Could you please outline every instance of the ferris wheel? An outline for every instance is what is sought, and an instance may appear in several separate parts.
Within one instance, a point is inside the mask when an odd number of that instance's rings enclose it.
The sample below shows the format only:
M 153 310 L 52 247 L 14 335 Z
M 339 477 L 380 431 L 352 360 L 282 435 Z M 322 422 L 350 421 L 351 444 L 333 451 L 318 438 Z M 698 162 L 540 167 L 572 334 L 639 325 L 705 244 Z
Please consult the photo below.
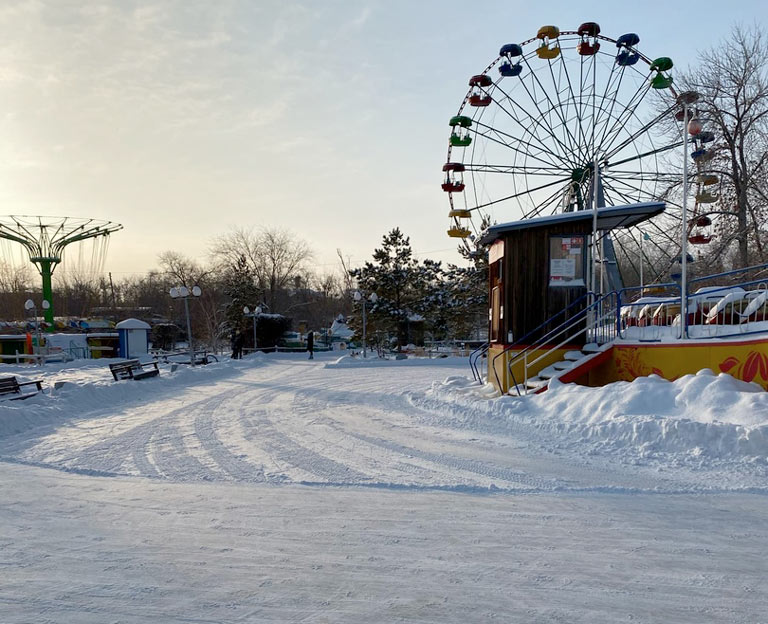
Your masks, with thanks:
M 523 219 L 592 208 L 596 198 L 598 207 L 668 199 L 668 190 L 681 181 L 680 172 L 668 164 L 683 143 L 683 136 L 661 131 L 681 108 L 669 72 L 674 64 L 668 57 L 650 58 L 638 50 L 640 39 L 636 33 L 626 33 L 615 39 L 601 35 L 598 23 L 588 22 L 571 31 L 561 31 L 555 26 L 543 26 L 532 39 L 501 46 L 498 56 L 482 72 L 469 78 L 469 89 L 456 115 L 449 120 L 450 132 L 442 186 L 449 199 L 450 236 L 461 239 L 468 252 L 477 253 L 471 241 L 491 222 Z M 644 240 L 679 242 L 679 236 L 668 220 L 676 218 L 679 228 L 679 212 L 671 204 L 666 222 L 649 221 L 645 233 L 635 229 L 618 231 L 608 248 L 615 255 L 614 245 L 636 255 Z

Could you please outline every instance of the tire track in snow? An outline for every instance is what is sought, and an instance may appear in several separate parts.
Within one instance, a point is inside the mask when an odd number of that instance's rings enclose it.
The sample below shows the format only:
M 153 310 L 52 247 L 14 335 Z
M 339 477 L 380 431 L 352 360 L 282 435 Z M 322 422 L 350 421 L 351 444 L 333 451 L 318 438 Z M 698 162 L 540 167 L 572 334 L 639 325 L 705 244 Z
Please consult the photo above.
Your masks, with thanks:
M 296 365 L 291 366 L 278 368 L 273 375 L 253 381 L 249 389 L 247 380 L 245 384 L 246 388 L 239 387 L 237 392 L 228 389 L 218 394 L 210 404 L 197 406 L 193 412 L 198 414 L 194 421 L 194 433 L 201 447 L 215 464 L 232 480 L 248 482 L 283 482 L 281 478 L 274 478 L 266 474 L 264 465 L 249 462 L 244 455 L 235 453 L 222 441 L 217 432 L 216 420 L 226 421 L 238 420 L 245 440 L 263 442 L 262 437 L 251 434 L 245 427 L 249 420 L 246 415 L 247 407 L 258 402 L 261 407 L 272 402 L 277 392 L 270 386 L 264 387 L 268 382 L 288 374 Z M 211 480 L 221 477 L 212 475 Z M 264 451 L 263 444 L 258 444 Z
M 256 393 L 250 393 L 238 407 L 240 422 L 244 439 L 258 444 L 283 471 L 292 468 L 314 475 L 331 483 L 350 483 L 369 482 L 372 477 L 306 446 L 278 429 L 274 421 L 276 414 L 282 410 L 287 411 L 282 420 L 295 422 L 298 416 L 292 407 L 295 401 L 295 390 L 291 385 L 278 387 L 272 386 Z M 288 396 L 290 409 L 280 406 L 270 409 L 278 396 Z M 280 475 L 275 477 L 265 476 L 267 481 L 285 482 L 285 477 Z
M 89 470 L 117 474 L 129 474 L 125 468 L 126 462 L 131 458 L 140 476 L 155 478 L 160 476 L 158 472 L 148 459 L 143 451 L 151 439 L 154 429 L 157 425 L 155 421 L 149 421 L 107 440 L 88 447 L 64 460 L 50 463 L 54 465 L 61 465 L 67 469 Z
M 176 424 L 178 420 L 195 413 L 209 414 L 229 398 L 238 395 L 224 382 L 223 389 L 212 396 L 185 404 L 110 438 L 89 446 L 61 460 L 45 463 L 68 470 L 73 469 L 112 474 L 132 474 L 125 465 L 132 460 L 139 477 L 187 480 L 191 478 L 207 480 L 221 478 L 191 455 Z M 201 424 L 200 431 L 215 455 L 222 457 L 221 449 L 211 440 L 210 429 Z M 151 410 L 151 404 L 147 404 L 141 411 Z M 124 418 L 131 418 L 131 411 Z
M 195 418 L 194 426 L 195 434 L 200 442 L 202 447 L 212 459 L 228 476 L 237 481 L 260 482 L 266 482 L 263 467 L 257 467 L 231 452 L 216 435 L 214 424 L 210 416 L 202 415 Z
M 342 463 L 336 461 L 312 450 L 277 430 L 267 415 L 266 409 L 253 412 L 251 416 L 245 419 L 251 428 L 258 430 L 260 438 L 274 460 L 294 467 L 317 476 L 330 482 L 354 482 L 367 481 L 370 477 Z
M 103 445 L 105 449 L 112 447 L 119 448 L 126 444 L 130 449 L 131 456 L 141 476 L 170 479 L 175 481 L 202 480 L 218 481 L 223 477 L 213 471 L 192 455 L 177 424 L 179 420 L 198 414 L 194 421 L 193 432 L 202 449 L 216 466 L 231 479 L 238 481 L 261 482 L 265 481 L 263 466 L 257 466 L 244 460 L 230 451 L 217 436 L 213 418 L 215 414 L 232 415 L 233 404 L 252 391 L 242 388 L 249 385 L 247 381 L 238 380 L 237 382 L 223 382 L 216 394 L 172 410 L 135 429 L 137 436 L 128 432 Z M 286 374 L 286 369 L 281 368 L 259 380 L 259 384 L 267 382 Z
M 418 458 L 449 470 L 449 474 L 458 470 L 509 483 L 526 486 L 538 490 L 552 490 L 566 488 L 568 483 L 552 478 L 541 478 L 527 472 L 518 471 L 482 461 L 458 457 L 447 453 L 436 453 L 401 444 L 394 441 L 357 432 L 350 431 L 339 422 L 327 416 L 318 416 L 317 422 L 321 422 L 339 433 L 408 458 Z M 295 402 L 304 404 L 296 408 L 296 412 L 313 413 L 320 413 L 321 409 L 313 407 L 313 403 L 322 405 L 316 394 L 309 391 L 296 391 Z
M 350 459 L 353 453 L 357 460 L 362 463 L 370 466 L 380 474 L 388 474 L 388 479 L 401 479 L 403 475 L 409 475 L 420 481 L 432 484 L 436 482 L 445 483 L 452 487 L 454 482 L 462 482 L 462 477 L 455 472 L 449 472 L 428 461 L 423 465 L 417 464 L 412 461 L 414 455 L 404 455 L 391 449 L 386 453 L 381 453 L 375 458 L 369 453 L 363 453 L 361 447 L 383 450 L 383 446 L 372 444 L 353 435 L 338 422 L 327 416 L 320 415 L 321 410 L 312 404 L 321 402 L 313 395 L 311 390 L 295 392 L 292 410 L 294 414 L 302 415 L 313 414 L 311 424 L 315 425 L 322 424 L 336 436 L 335 446 Z M 356 444 L 350 449 L 341 442 L 345 438 L 358 443 L 363 441 L 363 445 Z M 360 410 L 361 406 L 350 403 L 356 410 Z M 382 477 L 370 475 L 369 479 L 379 479 Z M 312 400 L 306 401 L 308 396 L 312 396 Z M 338 409 L 338 405 L 334 404 L 334 408 Z M 459 487 L 467 484 L 461 483 Z
M 177 425 L 166 423 L 156 431 L 156 446 L 153 455 L 156 465 L 165 478 L 175 481 L 184 481 L 191 477 L 203 480 L 213 480 L 217 477 L 196 458 L 192 456 L 184 443 L 184 439 Z

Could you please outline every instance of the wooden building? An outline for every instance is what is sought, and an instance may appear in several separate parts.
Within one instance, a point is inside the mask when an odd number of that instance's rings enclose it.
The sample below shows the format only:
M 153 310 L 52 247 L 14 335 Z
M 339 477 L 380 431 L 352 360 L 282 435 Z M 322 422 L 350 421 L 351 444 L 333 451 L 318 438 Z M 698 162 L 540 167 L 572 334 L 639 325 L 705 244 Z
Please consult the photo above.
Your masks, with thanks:
M 584 210 L 493 225 L 479 242 L 489 247 L 489 367 L 493 358 L 511 345 L 522 348 L 536 342 L 557 326 L 583 311 L 589 305 L 588 286 L 591 270 L 591 246 L 594 223 L 594 212 Z M 597 213 L 597 231 L 601 234 L 616 229 L 634 226 L 663 212 L 666 206 L 662 201 L 623 206 L 598 208 Z M 573 339 L 567 348 L 577 348 L 584 345 L 587 334 L 575 326 L 568 329 Z M 558 337 L 558 342 L 568 338 L 568 334 Z

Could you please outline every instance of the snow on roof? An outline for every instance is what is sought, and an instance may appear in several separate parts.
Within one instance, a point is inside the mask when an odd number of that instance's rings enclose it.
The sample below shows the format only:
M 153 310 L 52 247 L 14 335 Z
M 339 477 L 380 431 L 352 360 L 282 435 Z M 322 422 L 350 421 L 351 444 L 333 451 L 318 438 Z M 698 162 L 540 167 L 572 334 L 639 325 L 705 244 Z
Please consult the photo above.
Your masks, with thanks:
M 597 208 L 597 225 L 599 231 L 630 227 L 659 214 L 665 210 L 666 204 L 662 202 L 644 202 L 635 204 Z M 525 230 L 565 223 L 592 221 L 594 214 L 593 210 L 582 210 L 527 219 L 490 226 L 478 242 L 482 245 L 490 244 L 504 233 L 516 230 Z
M 129 318 L 117 323 L 115 327 L 118 329 L 141 329 L 150 330 L 151 326 L 147 323 L 138 319 L 133 318 Z
M 332 324 L 328 332 L 333 336 L 338 337 L 344 339 L 348 339 L 352 337 L 355 332 L 349 328 L 347 324 L 336 319 Z

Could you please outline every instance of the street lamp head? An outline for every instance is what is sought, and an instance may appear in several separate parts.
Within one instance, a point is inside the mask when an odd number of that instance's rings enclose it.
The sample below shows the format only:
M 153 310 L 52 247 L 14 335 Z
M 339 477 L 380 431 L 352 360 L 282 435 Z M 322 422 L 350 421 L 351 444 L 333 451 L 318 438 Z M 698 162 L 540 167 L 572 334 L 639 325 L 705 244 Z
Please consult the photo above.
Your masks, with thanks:
M 179 297 L 179 288 L 176 287 L 172 287 L 169 292 L 170 296 L 174 299 Z
M 34 302 L 32 299 L 28 299 L 27 301 L 26 299 L 24 306 L 26 310 L 31 310 L 35 308 L 36 307 Z
M 360 302 L 363 297 L 360 291 L 355 291 L 353 295 L 354 300 Z
M 42 307 L 45 311 L 46 310 L 50 309 L 51 305 L 49 301 L 44 299 L 42 302 Z
M 182 286 L 178 288 L 180 298 L 181 297 L 187 297 L 191 294 L 189 290 L 186 286 Z
M 195 297 L 200 297 L 202 293 L 201 289 L 199 286 L 195 285 L 192 289 L 192 295 Z
M 371 293 L 369 297 L 370 302 L 375 304 L 377 302 L 378 298 L 377 294 L 374 292 L 375 293 Z
M 262 308 L 261 306 L 257 306 L 254 311 L 254 312 L 256 315 L 260 315 L 262 312 Z
M 243 313 L 246 315 L 250 314 L 250 310 L 248 306 L 244 306 L 243 309 Z

